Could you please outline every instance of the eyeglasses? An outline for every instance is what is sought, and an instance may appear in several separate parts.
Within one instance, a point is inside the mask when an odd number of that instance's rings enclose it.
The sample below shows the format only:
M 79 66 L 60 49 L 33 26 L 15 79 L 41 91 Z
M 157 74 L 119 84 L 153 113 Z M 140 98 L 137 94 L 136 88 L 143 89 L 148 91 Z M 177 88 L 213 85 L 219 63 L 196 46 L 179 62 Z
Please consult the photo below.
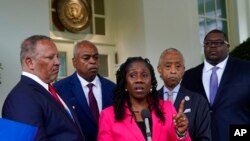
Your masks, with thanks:
M 215 41 L 209 40 L 208 41 L 204 41 L 204 46 L 207 47 L 214 45 L 216 47 L 217 47 L 221 46 L 225 44 L 227 45 L 230 44 L 226 41 L 220 40 Z

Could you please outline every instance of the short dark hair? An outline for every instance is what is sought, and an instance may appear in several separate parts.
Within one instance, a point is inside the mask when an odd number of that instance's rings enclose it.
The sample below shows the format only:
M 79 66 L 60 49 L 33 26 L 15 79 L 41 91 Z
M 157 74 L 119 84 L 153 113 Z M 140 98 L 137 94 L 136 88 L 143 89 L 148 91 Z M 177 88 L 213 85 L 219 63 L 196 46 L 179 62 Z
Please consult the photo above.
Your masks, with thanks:
M 217 29 L 212 29 L 214 30 L 209 31 L 206 35 L 204 39 L 204 42 L 206 40 L 208 35 L 212 33 L 219 33 L 223 35 L 224 36 L 224 40 L 228 42 L 228 37 L 226 33 L 221 30 Z

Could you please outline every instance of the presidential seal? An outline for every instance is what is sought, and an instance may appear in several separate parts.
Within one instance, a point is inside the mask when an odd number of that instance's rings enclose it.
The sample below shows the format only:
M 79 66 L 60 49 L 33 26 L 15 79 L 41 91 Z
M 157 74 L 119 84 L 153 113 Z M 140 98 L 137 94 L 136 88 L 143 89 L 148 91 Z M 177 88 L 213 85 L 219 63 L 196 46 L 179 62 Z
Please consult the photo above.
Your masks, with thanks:
M 89 26 L 91 19 L 91 11 L 88 2 L 84 0 L 60 0 L 58 3 L 57 7 L 57 11 L 59 19 L 64 27 L 69 31 L 72 32 L 78 32 L 83 30 Z

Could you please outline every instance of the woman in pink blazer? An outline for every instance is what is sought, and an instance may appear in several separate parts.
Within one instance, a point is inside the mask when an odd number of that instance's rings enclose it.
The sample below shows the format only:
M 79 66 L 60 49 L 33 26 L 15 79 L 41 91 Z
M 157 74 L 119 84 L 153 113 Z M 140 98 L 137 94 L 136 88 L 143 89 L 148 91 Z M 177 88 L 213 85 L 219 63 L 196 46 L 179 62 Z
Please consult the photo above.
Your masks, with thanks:
M 102 111 L 100 117 L 99 122 L 98 141 L 167 141 L 191 141 L 187 129 L 188 125 L 188 121 L 186 117 L 183 113 L 184 105 L 184 99 L 177 114 L 171 102 L 164 102 L 158 99 L 158 94 L 156 89 L 157 83 L 154 72 L 153 68 L 148 59 L 144 59 L 141 57 L 133 57 L 127 59 L 125 63 L 121 65 L 116 75 L 117 77 L 117 87 L 115 88 L 113 106 L 107 108 Z M 148 116 L 145 120 L 140 113 L 145 109 L 150 112 L 145 116 Z M 149 121 L 147 126 L 144 121 Z

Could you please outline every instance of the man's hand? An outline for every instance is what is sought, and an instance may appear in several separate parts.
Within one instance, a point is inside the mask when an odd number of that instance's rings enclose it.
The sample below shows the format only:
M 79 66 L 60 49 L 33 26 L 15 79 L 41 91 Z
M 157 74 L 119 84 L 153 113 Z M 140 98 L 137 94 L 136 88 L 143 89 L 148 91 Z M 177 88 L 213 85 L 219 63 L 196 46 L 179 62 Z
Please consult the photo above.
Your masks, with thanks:
M 183 112 L 184 112 L 184 108 L 185 100 L 183 99 L 180 104 L 179 106 L 178 113 L 175 115 L 173 115 L 173 121 L 177 131 L 182 134 L 183 132 L 184 134 L 187 130 L 188 124 L 188 120 L 186 116 Z

